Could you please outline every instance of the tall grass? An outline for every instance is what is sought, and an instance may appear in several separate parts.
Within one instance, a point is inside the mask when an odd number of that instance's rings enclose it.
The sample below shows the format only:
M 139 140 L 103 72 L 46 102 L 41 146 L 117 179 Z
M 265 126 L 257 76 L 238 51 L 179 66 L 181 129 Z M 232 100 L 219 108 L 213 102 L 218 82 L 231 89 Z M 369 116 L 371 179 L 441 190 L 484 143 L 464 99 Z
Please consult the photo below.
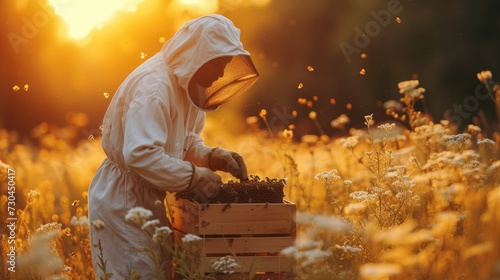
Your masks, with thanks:
M 250 127 L 247 134 L 232 135 L 221 127 L 208 127 L 203 135 L 208 145 L 219 145 L 238 151 L 245 157 L 250 173 L 264 177 L 287 178 L 286 198 L 297 205 L 298 236 L 294 246 L 285 249 L 282 254 L 296 261 L 297 279 L 500 279 L 500 135 L 497 131 L 489 135 L 476 125 L 469 125 L 465 131 L 458 131 L 454 125 L 445 120 L 434 121 L 425 114 L 417 110 L 415 105 L 423 100 L 425 90 L 418 87 L 418 81 L 406 81 L 399 84 L 401 100 L 392 102 L 386 113 L 395 118 L 394 122 L 380 123 L 372 113 L 365 116 L 365 127 L 349 129 L 347 136 L 334 138 L 323 134 L 294 137 L 293 124 L 282 131 L 272 131 L 264 111 L 248 120 Z M 9 167 L 16 170 L 16 232 L 17 268 L 15 274 L 8 270 L 8 232 L 2 233 L 0 279 L 90 279 L 96 269 L 105 270 L 105 260 L 95 269 L 91 264 L 90 245 L 88 231 L 88 226 L 101 226 L 98 221 L 87 221 L 87 188 L 92 176 L 104 157 L 98 135 L 80 141 L 77 136 L 82 128 L 72 124 L 61 128 L 42 123 L 33 130 L 32 142 L 24 142 L 12 131 L 0 130 L 0 176 L 2 195 L 0 199 L 2 230 L 6 228 L 8 199 L 6 193 Z M 170 253 L 188 279 L 200 279 L 201 275 L 191 273 L 180 265 L 186 253 L 181 247 Z M 499 98 L 498 88 L 489 88 L 492 99 Z M 479 79 L 487 86 L 491 85 L 491 74 Z M 319 126 L 316 114 L 310 114 L 311 125 Z M 344 115 L 342 127 L 348 122 L 348 117 Z M 221 174 L 225 180 L 229 178 L 227 174 Z M 338 125 L 340 119 L 331 124 Z

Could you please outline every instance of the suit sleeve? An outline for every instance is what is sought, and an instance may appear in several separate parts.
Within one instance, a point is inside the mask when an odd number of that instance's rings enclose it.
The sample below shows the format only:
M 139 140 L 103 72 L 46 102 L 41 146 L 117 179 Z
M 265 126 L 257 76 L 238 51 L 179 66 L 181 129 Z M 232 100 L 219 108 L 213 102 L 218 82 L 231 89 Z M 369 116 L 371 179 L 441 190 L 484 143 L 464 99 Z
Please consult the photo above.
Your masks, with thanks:
M 168 123 L 170 123 L 169 116 L 167 109 L 160 101 L 155 98 L 144 98 L 131 103 L 128 111 L 123 120 L 124 124 L 124 140 L 123 155 L 128 169 L 148 181 L 158 189 L 164 191 L 176 192 L 184 190 L 189 186 L 193 170 L 191 163 L 167 155 L 163 147 L 165 146 L 169 135 Z
M 205 124 L 205 113 L 200 113 L 196 121 L 195 128 L 194 132 L 189 133 L 187 137 L 190 137 L 189 141 L 190 145 L 185 156 L 186 160 L 194 163 L 195 165 L 203 167 L 209 167 L 208 160 L 208 156 L 211 150 L 211 148 L 205 145 L 203 140 L 201 136 L 201 133 Z

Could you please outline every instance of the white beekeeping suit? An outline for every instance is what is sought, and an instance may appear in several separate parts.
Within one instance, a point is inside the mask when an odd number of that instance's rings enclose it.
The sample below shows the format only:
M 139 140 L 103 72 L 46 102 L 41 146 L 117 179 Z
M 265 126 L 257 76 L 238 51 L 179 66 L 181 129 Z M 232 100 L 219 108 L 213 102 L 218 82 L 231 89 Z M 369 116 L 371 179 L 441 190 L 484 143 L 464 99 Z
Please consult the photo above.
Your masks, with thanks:
M 97 220 L 104 221 L 105 227 L 99 230 L 91 227 L 92 256 L 97 280 L 103 275 L 99 265 L 99 249 L 94 245 L 101 241 L 103 258 L 107 263 L 106 271 L 113 274 L 112 279 L 127 279 L 133 272 L 141 275 L 142 279 L 156 279 L 153 269 L 154 263 L 148 254 L 139 252 L 138 248 L 148 247 L 151 240 L 140 227 L 125 220 L 126 213 L 132 208 L 141 207 L 152 211 L 153 218 L 160 221 L 158 227 L 169 225 L 163 203 L 166 193 L 198 188 L 205 194 L 211 193 L 202 189 L 203 185 L 220 184 L 220 177 L 210 170 L 226 171 L 243 180 L 247 179 L 247 171 L 242 158 L 237 153 L 218 148 L 207 148 L 200 136 L 205 120 L 205 111 L 213 110 L 230 99 L 244 92 L 256 81 L 258 74 L 250 58 L 240 41 L 240 32 L 229 19 L 219 15 L 206 15 L 188 22 L 169 40 L 163 46 L 162 50 L 146 61 L 131 73 L 117 90 L 104 117 L 102 139 L 102 146 L 107 156 L 96 173 L 89 188 L 89 218 L 91 223 Z M 217 63 L 223 67 L 220 72 L 204 69 L 211 63 Z

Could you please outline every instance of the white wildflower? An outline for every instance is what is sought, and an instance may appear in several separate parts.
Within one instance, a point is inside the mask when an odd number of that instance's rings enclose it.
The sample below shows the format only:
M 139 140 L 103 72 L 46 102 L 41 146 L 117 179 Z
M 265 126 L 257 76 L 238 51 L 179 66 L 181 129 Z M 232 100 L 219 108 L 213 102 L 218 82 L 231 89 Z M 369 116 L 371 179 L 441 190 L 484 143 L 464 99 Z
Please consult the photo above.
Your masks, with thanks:
M 341 245 L 335 245 L 335 248 L 340 249 L 346 252 L 351 253 L 357 253 L 362 251 L 362 249 L 361 248 L 345 245 L 339 246 Z
M 384 109 L 389 110 L 396 112 L 400 112 L 403 108 L 403 106 L 400 102 L 393 100 L 387 100 L 389 101 L 385 101 L 383 104 Z
M 136 207 L 129 210 L 128 211 L 125 217 L 126 221 L 132 222 L 141 227 L 153 216 L 153 212 L 142 207 Z
M 40 197 L 40 194 L 35 190 L 30 190 L 28 194 L 28 200 L 29 202 L 33 202 L 35 200 Z
M 153 232 L 160 223 L 161 222 L 157 219 L 154 219 L 146 222 L 142 225 L 141 229 L 146 231 L 149 232 Z
M 352 183 L 352 181 L 350 180 L 344 180 L 344 185 L 346 189 L 349 189 L 351 187 Z
M 445 142 L 450 146 L 460 148 L 466 144 L 468 144 L 469 143 L 471 139 L 471 135 L 467 133 L 461 133 L 463 134 L 449 135 L 444 137 Z
M 367 207 L 364 203 L 349 203 L 344 209 L 344 213 L 349 216 L 350 215 L 358 215 L 364 213 Z
M 385 124 L 379 125 L 378 128 L 384 131 L 385 134 L 387 134 L 393 129 L 396 127 L 395 123 L 390 123 L 392 124 L 386 123 Z
M 169 236 L 172 232 L 172 231 L 169 227 L 165 226 L 161 227 L 157 227 L 155 228 L 155 232 L 152 238 L 155 243 L 165 244 L 168 243 L 169 237 Z
M 336 169 L 332 169 L 334 170 L 326 171 L 317 174 L 314 178 L 317 180 L 322 182 L 325 186 L 329 186 L 339 179 L 340 179 L 340 176 L 336 175 L 338 174 L 338 171 Z
M 449 151 L 442 151 L 444 152 L 435 153 L 431 154 L 427 162 L 422 166 L 422 170 L 437 170 L 441 169 L 445 166 L 447 165 L 456 166 L 461 166 L 463 163 L 463 159 L 461 155 L 461 154 L 456 153 Z
M 410 80 L 406 81 L 403 81 L 399 83 L 398 82 L 398 87 L 400 90 L 400 92 L 401 94 L 407 91 L 409 91 L 416 88 L 419 84 L 419 81 L 417 80 Z
M 369 127 L 375 123 L 375 121 L 373 119 L 373 112 L 372 114 L 364 116 L 365 120 L 365 123 L 364 124 L 369 128 L 371 128 Z
M 346 127 L 344 126 L 350 122 L 350 121 L 349 117 L 345 114 L 343 114 L 338 117 L 330 122 L 330 126 L 334 128 L 336 128 L 342 130 Z
M 103 228 L 104 230 L 105 224 L 102 220 L 96 219 L 98 220 L 93 220 L 91 223 L 92 227 L 97 230 L 102 230 Z
M 492 75 L 491 71 L 487 70 L 486 71 L 482 71 L 478 73 L 477 72 L 477 77 L 479 81 L 483 83 L 487 83 L 491 78 L 492 80 Z
M 373 239 L 377 242 L 380 242 L 386 244 L 392 245 L 405 244 L 405 240 L 410 233 L 415 229 L 416 223 L 409 221 L 404 223 L 378 232 L 373 235 Z
M 349 137 L 340 139 L 340 144 L 345 148 L 351 150 L 355 148 L 358 145 L 359 141 L 359 137 L 357 136 L 351 136 Z
M 293 138 L 293 130 L 285 129 L 284 129 L 282 133 L 282 135 L 287 142 L 290 142 Z
M 191 234 L 186 234 L 185 236 L 181 238 L 182 243 L 188 243 L 200 241 L 203 239 L 199 236 Z
M 480 127 L 472 124 L 469 124 L 467 127 L 467 131 L 472 134 L 476 134 L 481 132 L 483 130 Z
M 75 227 L 88 227 L 89 223 L 88 218 L 84 215 L 78 217 L 77 216 L 73 216 L 70 222 L 71 225 Z
M 319 229 L 323 229 L 332 232 L 343 232 L 348 230 L 349 226 L 344 220 L 338 217 L 334 217 L 325 215 L 301 213 L 302 214 L 298 214 L 296 219 L 299 224 L 302 221 L 309 221 L 315 228 Z
M 61 224 L 51 223 L 51 224 L 42 225 L 42 227 L 37 230 L 38 233 L 29 238 L 29 250 L 22 255 L 19 256 L 19 266 L 28 268 L 32 267 L 36 268 L 41 279 L 48 279 L 52 276 L 54 271 L 60 270 L 64 268 L 64 263 L 58 256 L 56 240 L 60 233 L 60 228 Z
M 357 200 L 361 202 L 369 201 L 375 198 L 376 198 L 376 196 L 375 194 L 371 194 L 365 191 L 355 191 L 351 193 L 350 192 L 350 197 L 355 200 Z
M 303 236 L 301 236 L 294 241 L 295 247 L 300 250 L 306 250 L 314 248 L 318 248 L 322 246 L 323 244 L 322 242 L 310 239 L 310 238 Z
M 417 89 L 412 89 L 408 91 L 405 92 L 405 94 L 413 99 L 417 99 L 422 98 L 422 94 L 425 93 L 425 89 L 423 88 L 415 88 Z
M 215 273 L 232 274 L 234 273 L 236 269 L 240 267 L 236 261 L 231 255 L 227 255 L 218 259 L 215 259 L 211 260 L 211 265 L 212 269 Z
M 299 252 L 297 256 L 297 259 L 301 260 L 299 264 L 303 267 L 308 267 L 315 264 L 322 262 L 327 257 L 331 256 L 331 252 L 317 248 L 317 249 Z
M 487 173 L 490 174 L 497 174 L 497 176 L 500 172 L 500 160 L 495 160 L 487 169 Z
M 486 138 L 482 139 L 478 139 L 477 142 L 478 145 L 489 145 L 494 146 L 495 144 L 495 142 L 493 140 Z
M 62 224 L 61 223 L 53 222 L 52 223 L 44 224 L 39 227 L 36 231 L 39 233 L 46 232 L 58 231 L 62 228 Z
M 298 251 L 298 250 L 296 246 L 290 246 L 283 249 L 282 249 L 280 253 L 284 256 L 289 257 L 295 257 L 295 256 Z

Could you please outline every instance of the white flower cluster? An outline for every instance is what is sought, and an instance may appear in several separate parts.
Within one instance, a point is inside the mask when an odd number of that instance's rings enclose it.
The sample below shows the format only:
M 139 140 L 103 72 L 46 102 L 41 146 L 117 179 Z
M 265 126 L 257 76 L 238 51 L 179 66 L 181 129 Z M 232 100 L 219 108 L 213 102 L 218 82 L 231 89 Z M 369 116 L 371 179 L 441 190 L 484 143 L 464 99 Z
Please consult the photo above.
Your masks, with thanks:
M 145 222 L 142 226 L 141 229 L 149 232 L 152 231 L 154 232 L 156 228 L 160 223 L 158 219 L 153 219 L 155 220 L 150 220 Z
M 325 186 L 329 186 L 339 179 L 340 179 L 340 176 L 336 175 L 338 174 L 338 171 L 336 169 L 332 169 L 332 170 L 319 173 L 314 177 L 315 179 L 322 182 Z
M 141 227 L 153 216 L 153 212 L 142 207 L 136 207 L 131 209 L 127 212 L 127 213 L 125 217 L 126 221 L 135 223 L 137 225 Z
M 73 216 L 70 222 L 71 225 L 75 227 L 88 227 L 89 223 L 88 218 L 84 215 L 82 215 L 78 217 L 77 216 Z
M 151 235 L 153 242 L 158 243 L 161 245 L 167 246 L 169 242 L 169 236 L 173 231 L 167 226 L 157 227 L 160 225 L 160 221 L 157 219 L 150 220 L 153 215 L 152 211 L 146 209 L 142 207 L 135 207 L 128 211 L 125 217 L 126 221 L 131 222 L 141 227 L 141 229 Z M 100 221 L 98 219 L 92 223 Z
M 36 231 L 39 233 L 46 232 L 58 231 L 62 228 L 62 224 L 61 223 L 53 222 L 51 223 L 41 225 Z
M 330 122 L 330 126 L 337 129 L 342 130 L 346 127 L 344 126 L 347 125 L 350 121 L 349 117 L 345 114 L 343 114 L 338 117 Z
M 345 245 L 335 245 L 335 248 L 342 250 L 346 252 L 353 253 L 357 253 L 362 251 L 362 249 L 361 248 Z
M 102 230 L 103 228 L 104 230 L 105 224 L 102 220 L 96 219 L 98 220 L 93 220 L 91 223 L 92 227 L 97 230 Z
M 193 254 L 198 255 L 196 254 L 201 254 L 203 250 L 203 238 L 197 235 L 190 234 L 186 234 L 181 238 L 182 246 L 184 249 Z
M 157 227 L 155 228 L 155 232 L 153 236 L 153 241 L 156 243 L 164 244 L 168 242 L 168 238 L 172 231 L 169 227 L 165 226 L 161 227 Z
M 461 134 L 451 135 L 445 136 L 444 141 L 450 146 L 460 148 L 465 145 L 469 143 L 471 139 L 471 135 L 467 133 L 463 133 Z
M 442 151 L 444 152 L 435 153 L 431 154 L 429 158 L 426 163 L 422 166 L 422 170 L 426 171 L 437 170 L 438 170 L 445 166 L 461 166 L 463 163 L 463 158 L 460 154 L 448 151 Z
M 349 203 L 344 209 L 344 214 L 348 216 L 355 215 L 359 215 L 365 212 L 366 208 L 367 208 L 366 204 L 359 202 L 357 203 Z
M 496 144 L 493 140 L 486 138 L 482 139 L 478 139 L 477 142 L 478 145 L 485 145 L 485 146 L 489 145 L 494 146 Z
M 500 175 L 500 160 L 498 160 L 494 162 L 487 168 L 487 173 L 490 174 L 497 174 L 497 177 L 499 173 Z
M 303 267 L 309 267 L 319 263 L 323 263 L 324 259 L 331 256 L 331 252 L 326 250 L 321 249 L 323 243 L 304 238 L 295 240 L 295 245 L 286 248 L 281 251 L 282 255 L 293 258 Z
M 236 271 L 234 270 L 240 267 L 240 266 L 236 261 L 231 255 L 227 255 L 229 256 L 225 256 L 218 259 L 211 260 L 211 265 L 212 269 L 215 273 L 232 274 Z
M 477 77 L 479 81 L 483 83 L 487 83 L 488 81 L 492 79 L 492 75 L 491 71 L 487 70 L 486 71 L 482 71 L 478 73 L 477 72 Z
M 66 279 L 65 275 L 59 274 L 55 275 L 56 271 L 60 271 L 65 268 L 63 260 L 58 255 L 56 244 L 56 240 L 58 237 L 61 224 L 52 223 L 44 225 L 36 231 L 39 233 L 32 235 L 29 239 L 29 250 L 20 255 L 18 261 L 20 267 L 31 268 L 36 268 L 38 275 L 37 279 Z
M 200 241 L 202 240 L 202 238 L 196 235 L 190 234 L 186 234 L 185 236 L 181 238 L 182 243 L 188 243 Z
M 359 137 L 355 135 L 356 136 L 352 136 L 345 138 L 340 139 L 340 144 L 346 149 L 352 150 L 353 149 L 359 144 Z
M 355 200 L 362 202 L 370 201 L 377 198 L 376 194 L 371 194 L 365 191 L 355 191 L 351 193 L 350 192 L 350 197 Z
M 334 233 L 346 232 L 349 228 L 349 224 L 344 220 L 339 217 L 324 215 L 304 213 L 298 213 L 296 216 L 296 222 L 299 224 L 313 224 L 318 229 L 322 229 Z
M 365 123 L 364 123 L 369 129 L 371 125 L 372 126 L 375 122 L 373 118 L 373 113 L 369 115 L 365 115 L 364 117 L 365 119 Z
M 40 197 L 40 194 L 35 190 L 30 190 L 28 194 L 28 200 L 29 202 L 33 202 L 35 200 Z
M 378 128 L 384 131 L 385 134 L 387 134 L 396 127 L 395 123 L 390 123 L 392 124 L 386 123 L 385 124 L 379 125 Z
M 415 100 L 418 99 L 422 99 L 424 95 L 422 95 L 425 91 L 425 89 L 421 87 L 417 88 L 419 84 L 419 80 L 409 80 L 407 81 L 399 82 L 398 87 L 400 90 L 400 94 L 404 94 L 405 96 Z
M 398 84 L 398 88 L 400 89 L 400 93 L 402 94 L 407 91 L 409 91 L 416 88 L 419 84 L 419 81 L 417 80 L 406 80 L 408 81 L 403 81 L 399 83 Z

